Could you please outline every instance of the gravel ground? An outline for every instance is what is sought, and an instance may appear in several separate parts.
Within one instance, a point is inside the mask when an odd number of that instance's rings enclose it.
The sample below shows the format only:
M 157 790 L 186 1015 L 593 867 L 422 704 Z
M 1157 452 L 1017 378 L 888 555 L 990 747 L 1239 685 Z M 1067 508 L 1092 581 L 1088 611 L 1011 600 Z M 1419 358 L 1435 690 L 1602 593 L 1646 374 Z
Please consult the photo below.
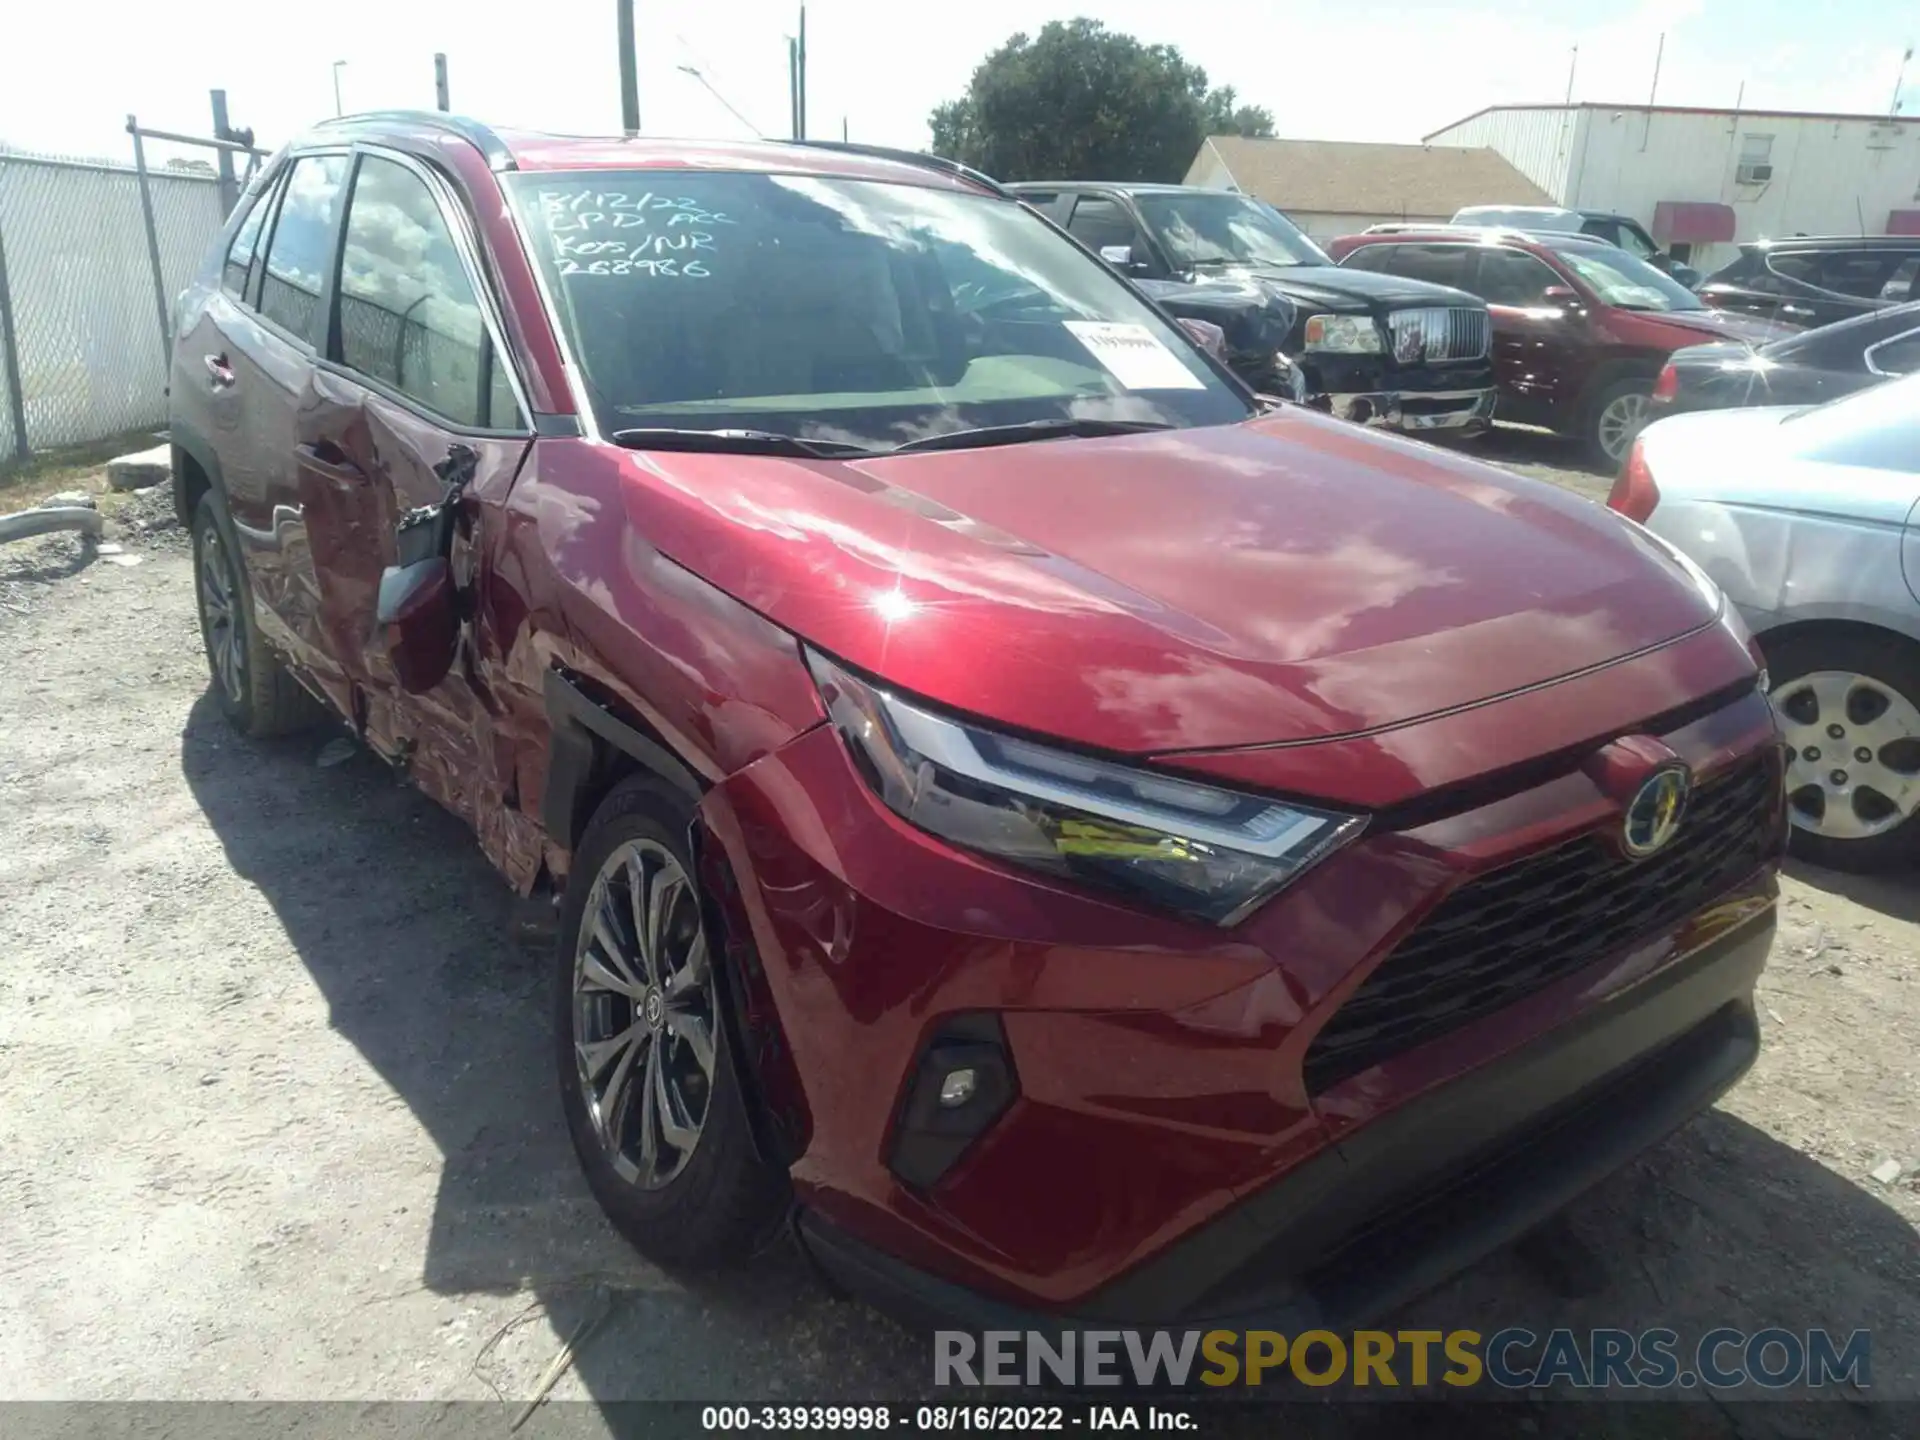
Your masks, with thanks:
M 925 1343 L 824 1290 L 785 1247 L 720 1280 L 689 1288 L 644 1265 L 602 1222 L 575 1171 L 549 1075 L 546 907 L 515 901 L 460 827 L 364 753 L 323 766 L 328 731 L 272 746 L 237 741 L 206 696 L 185 542 L 155 495 L 109 507 L 109 554 L 62 536 L 0 548 L 0 1088 L 8 1138 L 0 1153 L 0 1399 L 488 1399 L 525 1396 L 575 1327 L 605 1310 L 557 1397 L 869 1400 L 924 1392 L 930 1369 Z M 1557 1251 L 1499 1255 L 1411 1309 L 1400 1324 L 1669 1327 L 1689 1338 L 1717 1325 L 1874 1331 L 1872 1398 L 1920 1398 L 1920 1139 L 1914 1127 L 1916 1045 L 1920 1045 L 1920 893 L 1912 883 L 1796 871 L 1786 879 L 1781 942 L 1761 990 L 1767 1047 L 1755 1072 L 1719 1107 L 1577 1205 Z M 1884 1416 L 1845 1389 L 1821 1407 L 1692 1408 L 1742 1436 L 1892 1434 Z M 1553 468 L 1565 455 L 1543 438 L 1507 433 L 1479 446 L 1489 457 L 1595 495 L 1606 480 Z M 1890 1184 L 1869 1177 L 1890 1158 L 1903 1168 Z

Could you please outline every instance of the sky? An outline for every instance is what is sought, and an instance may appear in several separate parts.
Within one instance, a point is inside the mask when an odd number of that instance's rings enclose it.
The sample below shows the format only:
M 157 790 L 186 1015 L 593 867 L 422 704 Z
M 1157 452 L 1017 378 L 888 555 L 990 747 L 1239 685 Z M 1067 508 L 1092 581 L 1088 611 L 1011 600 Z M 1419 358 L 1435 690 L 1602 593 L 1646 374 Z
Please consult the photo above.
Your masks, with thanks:
M 881 0 L 815 0 L 807 8 L 809 133 L 889 145 L 923 148 L 932 105 L 962 93 L 976 64 L 1013 33 L 1083 14 L 1149 42 L 1172 44 L 1244 99 L 1270 108 L 1282 137 L 1411 142 L 1488 104 L 1560 101 L 1576 44 L 1575 100 L 1642 103 L 1648 98 L 1661 33 L 1660 102 L 1730 108 L 1745 86 L 1746 107 L 1886 112 L 1904 49 L 1920 40 L 1920 5 L 1880 0 L 1396 0 L 1361 7 L 1348 0 L 1112 0 L 971 0 L 954 6 Z M 433 52 L 448 53 L 454 109 L 498 123 L 574 133 L 617 133 L 620 122 L 614 0 L 540 0 L 532 5 L 449 3 L 445 0 L 254 0 L 218 8 L 199 0 L 15 0 L 0 30 L 0 143 L 36 151 L 127 159 L 127 114 L 154 128 L 207 133 L 210 88 L 225 87 L 234 124 L 250 126 L 269 149 L 334 111 L 335 65 L 345 110 L 433 106 Z M 642 120 L 645 133 L 726 137 L 787 134 L 786 36 L 794 30 L 796 7 L 785 0 L 636 0 Z M 1920 58 L 1908 67 L 1904 113 L 1920 114 Z

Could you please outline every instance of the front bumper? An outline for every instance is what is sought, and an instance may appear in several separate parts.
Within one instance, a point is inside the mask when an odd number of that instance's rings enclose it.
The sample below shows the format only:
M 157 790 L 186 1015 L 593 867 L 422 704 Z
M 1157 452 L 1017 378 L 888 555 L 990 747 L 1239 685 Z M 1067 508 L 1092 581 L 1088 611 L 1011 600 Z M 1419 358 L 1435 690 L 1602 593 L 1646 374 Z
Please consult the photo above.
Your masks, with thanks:
M 1749 995 L 1764 949 L 1774 888 L 1769 864 L 1730 874 L 1685 917 L 1487 1015 L 1316 1092 L 1305 1081 L 1305 1053 L 1360 980 L 1464 878 L 1619 820 L 1616 807 L 1578 770 L 1435 817 L 1430 807 L 1349 845 L 1237 926 L 1223 930 L 1128 906 L 963 854 L 903 823 L 874 798 L 835 731 L 819 726 L 713 786 L 700 806 L 702 870 L 725 944 L 750 1076 L 772 1121 L 762 1149 L 790 1171 L 812 1245 L 858 1289 L 885 1290 L 861 1274 L 937 1276 L 934 1292 L 965 1303 L 1052 1315 L 1172 1315 L 1280 1308 L 1278 1280 L 1244 1303 L 1222 1287 L 1258 1273 L 1321 1294 L 1302 1277 L 1352 1248 L 1352 1220 L 1388 1225 L 1405 1201 L 1492 1166 L 1514 1144 L 1547 1154 L 1554 1101 L 1572 1102 Z M 1011 1077 L 1011 1100 L 960 1154 L 926 1168 L 901 1163 L 920 1081 L 936 1047 L 998 1044 Z M 1665 650 L 1608 671 L 1587 704 L 1579 688 L 1552 698 L 1570 736 L 1630 729 L 1649 711 L 1642 679 L 1666 695 L 1701 678 Z M 1757 760 L 1777 740 L 1765 698 L 1752 690 L 1662 734 L 1701 776 Z M 1287 766 L 1342 766 L 1342 743 L 1220 759 L 1224 776 L 1263 791 L 1308 793 Z M 1402 771 L 1417 764 L 1423 796 L 1469 753 L 1439 720 L 1393 736 Z M 1744 1058 L 1711 1083 L 1682 1078 L 1650 1099 L 1622 1155 L 1680 1121 L 1736 1076 Z M 1453 1238 L 1432 1250 L 1435 1274 L 1495 1244 L 1591 1181 L 1517 1205 L 1487 1240 Z M 1538 1069 L 1482 1089 L 1481 1072 L 1538 1051 Z M 1695 960 L 1738 928 L 1755 942 L 1731 962 Z M 1632 1017 L 1584 1049 L 1574 1042 L 1600 1013 Z M 1681 972 L 1705 970 L 1679 1001 L 1646 1005 Z M 1474 1201 L 1472 1226 L 1491 1226 L 1499 1206 Z M 1559 732 L 1543 723 L 1529 733 L 1557 753 Z M 1519 723 L 1541 695 L 1504 702 Z M 1440 1096 L 1457 1097 L 1458 1119 L 1437 1120 Z M 1368 1136 L 1399 1136 L 1376 1158 Z M 1165 1271 L 1171 1290 L 1139 1280 Z
M 916 1269 L 876 1249 L 814 1211 L 802 1211 L 798 1233 L 817 1264 L 846 1288 L 910 1323 L 1015 1330 L 1068 1328 L 1076 1325 L 1344 1331 L 1370 1323 L 1522 1235 L 1715 1101 L 1749 1069 L 1759 1049 L 1752 993 L 1774 935 L 1775 915 L 1769 903 L 1686 958 L 1575 1022 L 1401 1107 L 1342 1141 L 1063 1314 L 1019 1307 Z
M 1494 388 L 1428 392 L 1382 391 L 1325 395 L 1322 399 L 1330 413 L 1341 419 L 1413 433 L 1486 429 L 1491 424 L 1496 395 Z

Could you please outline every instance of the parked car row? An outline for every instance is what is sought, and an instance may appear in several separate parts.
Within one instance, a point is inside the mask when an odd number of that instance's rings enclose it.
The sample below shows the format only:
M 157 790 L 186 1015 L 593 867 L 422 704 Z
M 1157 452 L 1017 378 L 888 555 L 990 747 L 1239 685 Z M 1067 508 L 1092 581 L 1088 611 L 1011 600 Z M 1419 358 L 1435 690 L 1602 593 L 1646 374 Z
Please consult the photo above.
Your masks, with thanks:
M 1552 430 L 1582 442 L 1594 464 L 1618 472 L 1642 426 L 1664 409 L 1766 400 L 1770 376 L 1782 387 L 1777 397 L 1819 399 L 1900 371 L 1907 347 L 1898 328 L 1875 328 L 1876 359 L 1825 365 L 1827 342 L 1799 345 L 1800 326 L 1842 310 L 1870 314 L 1908 292 L 1920 260 L 1920 242 L 1807 239 L 1751 248 L 1694 294 L 1699 275 L 1673 261 L 1630 216 L 1537 207 L 1469 206 L 1446 225 L 1384 224 L 1320 247 L 1271 206 L 1239 193 L 1178 186 L 1059 181 L 1022 183 L 1007 188 L 1129 279 L 1171 315 L 1217 327 L 1221 357 L 1255 391 L 1288 396 L 1350 420 L 1413 432 L 1478 433 L 1494 419 Z M 1814 280 L 1876 294 L 1847 300 L 1790 297 L 1791 283 L 1816 291 Z
M 1920 502 L 1920 374 L 1819 406 L 1739 408 L 1665 418 L 1642 433 L 1608 503 L 1692 557 L 1738 609 L 1767 659 L 1771 695 L 1789 750 L 1786 785 L 1795 851 L 1819 864 L 1850 870 L 1877 869 L 1920 856 Z M 1843 324 L 1805 339 L 1852 328 Z
M 1789 326 L 1712 309 L 1667 274 L 1608 242 L 1573 233 L 1386 226 L 1330 243 L 1344 270 L 1369 271 L 1453 286 L 1485 301 L 1491 320 L 1498 391 L 1497 418 L 1546 428 L 1582 440 L 1596 463 L 1618 470 L 1647 417 L 1654 385 L 1669 356 L 1681 347 L 1717 339 L 1767 340 L 1792 333 Z
M 1699 288 L 1702 299 L 1717 307 L 1811 328 L 1862 315 L 1920 298 L 1915 282 L 1920 275 L 1920 236 L 1795 237 L 1742 244 L 1739 257 L 1707 278 Z
M 1533 232 L 1570 232 L 1584 234 L 1616 246 L 1658 268 L 1691 290 L 1700 283 L 1701 274 L 1660 247 L 1640 224 L 1631 217 L 1612 212 L 1536 206 L 1479 205 L 1462 208 L 1452 218 L 1452 224 L 1486 228 L 1507 228 Z
M 1651 397 L 1653 417 L 1692 410 L 1746 406 L 1816 405 L 1920 370 L 1920 302 L 1895 306 L 1754 347 L 1738 343 L 1704 344 L 1676 351 L 1658 377 Z
M 1274 208 L 1238 193 L 1179 186 L 1062 182 L 1012 185 L 1006 188 L 1124 274 L 1174 314 L 1212 320 L 1226 331 L 1229 364 L 1255 390 L 1291 396 L 1350 420 L 1416 432 L 1472 433 L 1487 428 L 1494 410 L 1494 378 L 1489 356 L 1490 335 L 1485 306 L 1461 289 L 1340 270 L 1329 256 Z

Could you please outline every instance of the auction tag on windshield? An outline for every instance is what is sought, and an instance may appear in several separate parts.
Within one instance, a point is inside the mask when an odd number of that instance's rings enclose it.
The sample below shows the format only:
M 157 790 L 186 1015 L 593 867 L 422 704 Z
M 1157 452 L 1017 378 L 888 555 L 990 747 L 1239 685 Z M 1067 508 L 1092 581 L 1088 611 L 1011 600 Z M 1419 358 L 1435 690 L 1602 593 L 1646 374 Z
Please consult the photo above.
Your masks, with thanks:
M 1205 385 L 1150 330 L 1137 324 L 1081 321 L 1068 321 L 1063 324 L 1125 388 L 1137 390 L 1162 389 L 1202 389 Z

